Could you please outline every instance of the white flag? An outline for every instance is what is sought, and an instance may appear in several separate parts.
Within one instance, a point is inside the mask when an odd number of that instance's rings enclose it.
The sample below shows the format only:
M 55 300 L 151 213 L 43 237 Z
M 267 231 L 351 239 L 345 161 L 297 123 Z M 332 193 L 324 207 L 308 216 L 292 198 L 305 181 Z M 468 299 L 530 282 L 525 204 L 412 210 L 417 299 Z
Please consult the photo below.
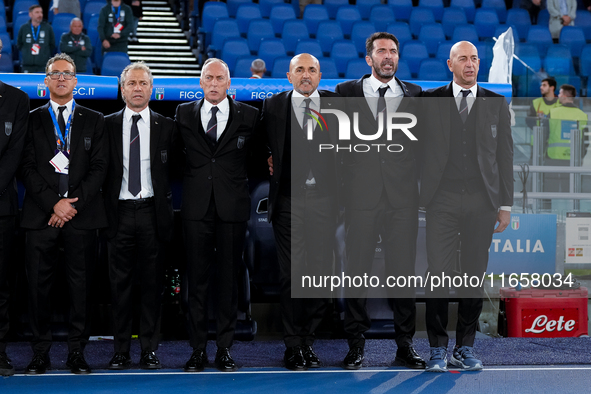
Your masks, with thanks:
M 511 26 L 506 31 L 499 36 L 493 48 L 493 59 L 489 73 L 488 83 L 505 83 L 512 84 L 512 68 L 514 49 L 514 42 Z

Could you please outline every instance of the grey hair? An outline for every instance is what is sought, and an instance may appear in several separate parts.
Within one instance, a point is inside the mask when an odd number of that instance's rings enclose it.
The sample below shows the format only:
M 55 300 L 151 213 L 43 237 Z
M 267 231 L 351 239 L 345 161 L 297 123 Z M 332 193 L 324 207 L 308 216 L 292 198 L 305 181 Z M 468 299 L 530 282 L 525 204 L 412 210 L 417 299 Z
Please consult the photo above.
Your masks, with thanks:
M 258 72 L 264 72 L 266 69 L 266 65 L 263 59 L 256 59 L 251 63 L 251 67 L 253 71 Z
M 124 86 L 128 73 L 132 70 L 139 70 L 144 71 L 148 74 L 150 85 L 151 86 L 153 86 L 153 76 L 151 71 L 149 67 L 142 61 L 137 61 L 139 62 L 132 63 L 126 66 L 124 70 L 122 72 L 120 76 L 120 86 Z
M 202 73 L 208 65 L 215 62 L 220 63 L 225 67 L 227 71 L 227 76 L 229 80 L 230 78 L 230 73 L 228 65 L 222 60 L 217 58 L 208 58 L 203 65 L 202 69 Z

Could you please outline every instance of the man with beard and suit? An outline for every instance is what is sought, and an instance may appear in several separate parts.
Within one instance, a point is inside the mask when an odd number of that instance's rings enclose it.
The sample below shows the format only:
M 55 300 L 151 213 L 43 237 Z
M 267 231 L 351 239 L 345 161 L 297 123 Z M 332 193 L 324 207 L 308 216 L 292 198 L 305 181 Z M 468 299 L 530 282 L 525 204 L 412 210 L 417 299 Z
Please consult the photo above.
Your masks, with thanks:
M 0 125 L 4 124 L 4 133 L 0 132 L 0 191 L 0 376 L 9 376 L 14 374 L 14 369 L 6 353 L 6 338 L 9 328 L 9 301 L 12 272 L 15 265 L 12 260 L 18 211 L 18 198 L 15 174 L 20 163 L 23 150 L 29 112 L 29 98 L 23 91 L 0 81 Z M 0 51 L 3 44 L 0 39 Z M 6 45 L 11 45 L 9 41 Z
M 411 141 L 407 135 L 399 130 L 393 133 L 391 141 L 387 141 L 385 131 L 377 142 L 387 144 L 398 144 L 403 148 L 398 152 L 389 152 L 386 148 L 363 153 L 343 153 L 343 198 L 345 206 L 346 244 L 347 261 L 346 274 L 352 277 L 370 272 L 375 253 L 376 243 L 380 234 L 385 248 L 385 259 L 386 275 L 415 275 L 416 240 L 418 231 L 418 185 L 415 158 Z M 359 123 L 362 134 L 375 134 L 378 127 L 378 118 L 386 113 L 405 112 L 409 103 L 404 98 L 420 95 L 421 89 L 418 85 L 403 82 L 395 77 L 399 58 L 399 43 L 394 35 L 382 31 L 371 35 L 366 42 L 366 60 L 373 73 L 359 79 L 338 84 L 335 91 L 343 97 L 358 97 L 367 99 L 358 101 L 352 111 L 359 112 Z M 395 338 L 398 347 L 394 363 L 421 370 L 425 364 L 413 347 L 416 313 L 414 288 L 400 289 L 393 302 Z M 364 358 L 365 333 L 372 324 L 367 309 L 367 289 L 346 293 L 345 328 L 348 337 L 349 351 L 342 364 L 347 369 L 360 369 Z M 351 144 L 368 142 L 352 136 Z
M 424 92 L 425 116 L 419 120 L 425 146 L 419 205 L 426 208 L 426 233 L 428 268 L 429 275 L 475 275 L 480 278 L 487 269 L 488 259 L 493 232 L 502 232 L 509 224 L 511 206 L 513 202 L 513 147 L 508 106 L 504 97 L 477 85 L 479 62 L 477 48 L 471 42 L 463 41 L 452 46 L 447 64 L 453 75 L 453 83 Z M 482 362 L 476 358 L 473 352 L 474 339 L 482 306 L 482 288 L 457 287 L 455 295 L 459 298 L 456 343 L 450 362 L 454 365 L 466 370 L 482 370 Z M 448 321 L 448 301 L 449 289 L 441 287 L 427 293 L 426 310 L 426 321 L 431 353 L 426 369 L 435 372 L 447 371 Z M 460 268 L 456 267 L 459 248 Z
M 50 297 L 51 289 L 58 265 L 65 264 L 70 303 L 67 365 L 73 373 L 85 374 L 90 373 L 90 368 L 84 359 L 83 352 L 89 337 L 90 315 L 89 305 L 90 289 L 97 252 L 97 229 L 108 226 L 101 189 L 106 175 L 108 158 L 106 141 L 103 137 L 104 115 L 74 103 L 73 91 L 77 83 L 75 63 L 67 54 L 58 54 L 47 61 L 45 83 L 50 93 L 50 102 L 30 112 L 27 136 L 22 164 L 22 179 L 26 190 L 22 213 L 21 227 L 26 229 L 25 267 L 28 280 L 29 316 L 33 336 L 32 343 L 34 357 L 24 372 L 30 374 L 43 374 L 50 366 L 49 353 L 52 339 Z M 59 246 L 63 244 L 63 262 L 59 261 Z
M 308 275 L 327 275 L 332 274 L 333 248 L 337 214 L 337 186 L 336 163 L 334 151 L 319 152 L 319 144 L 335 142 L 328 133 L 322 131 L 310 115 L 323 109 L 333 107 L 330 98 L 339 96 L 331 92 L 317 89 L 321 76 L 320 64 L 314 56 L 307 54 L 300 54 L 292 58 L 287 76 L 294 89 L 280 93 L 266 99 L 263 104 L 261 127 L 265 132 L 274 162 L 269 195 L 269 220 L 273 225 L 280 269 L 281 291 L 280 301 L 286 349 L 284 359 L 286 369 L 301 370 L 320 367 L 321 363 L 313 349 L 314 333 L 323 318 L 328 302 L 320 293 L 317 298 L 292 298 L 292 278 L 304 273 Z M 306 139 L 307 122 L 311 121 L 314 128 L 311 142 Z M 338 126 L 326 125 L 329 131 L 338 130 Z M 332 117 L 325 117 L 330 123 Z
M 174 121 L 151 110 L 149 104 L 153 86 L 153 77 L 149 68 L 142 61 L 128 65 L 123 71 L 120 78 L 121 94 L 126 105 L 124 109 L 105 118 L 105 131 L 109 140 L 110 154 L 108 174 L 104 189 L 109 227 L 107 231 L 109 263 L 109 274 L 111 285 L 115 353 L 109 364 L 109 369 L 127 369 L 131 364 L 130 352 L 132 328 L 132 295 L 135 281 L 140 285 L 140 341 L 141 349 L 140 368 L 145 369 L 160 369 L 161 365 L 156 354 L 160 331 L 165 249 L 173 235 L 173 218 L 172 195 L 169 179 L 169 157 L 175 129 Z
M 215 359 L 216 367 L 222 371 L 236 371 L 236 365 L 230 354 L 237 318 L 237 280 L 242 268 L 242 260 L 247 224 L 250 214 L 250 200 L 246 167 L 246 161 L 258 119 L 258 110 L 227 97 L 227 90 L 230 86 L 230 74 L 226 63 L 219 59 L 211 58 L 204 63 L 200 80 L 200 85 L 204 92 L 204 99 L 179 105 L 176 112 L 176 122 L 186 150 L 181 213 L 183 221 L 184 239 L 186 247 L 189 302 L 189 319 L 190 341 L 193 352 L 185 367 L 185 372 L 201 372 L 207 362 L 206 348 L 208 329 L 207 297 L 210 284 L 215 290 L 217 313 L 217 351 Z

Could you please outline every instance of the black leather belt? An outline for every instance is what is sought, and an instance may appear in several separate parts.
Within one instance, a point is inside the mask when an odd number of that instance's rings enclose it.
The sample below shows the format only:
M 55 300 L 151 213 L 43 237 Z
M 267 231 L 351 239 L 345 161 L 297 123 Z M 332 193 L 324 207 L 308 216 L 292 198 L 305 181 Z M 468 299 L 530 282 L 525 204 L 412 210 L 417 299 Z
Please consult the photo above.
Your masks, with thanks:
M 154 201 L 154 197 L 150 197 L 148 198 L 131 199 L 123 200 L 119 200 L 119 203 L 132 204 L 152 203 Z

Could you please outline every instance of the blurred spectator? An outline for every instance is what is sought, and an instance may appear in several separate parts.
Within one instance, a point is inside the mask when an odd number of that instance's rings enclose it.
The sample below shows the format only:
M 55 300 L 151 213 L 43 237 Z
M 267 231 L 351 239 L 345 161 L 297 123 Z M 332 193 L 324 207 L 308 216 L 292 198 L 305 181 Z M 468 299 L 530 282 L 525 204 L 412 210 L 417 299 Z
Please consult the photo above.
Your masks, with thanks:
M 52 8 L 54 14 L 63 13 L 70 13 L 76 15 L 79 19 L 81 16 L 81 9 L 79 0 L 54 0 Z
M 557 81 L 553 78 L 549 77 L 542 80 L 540 87 L 541 97 L 534 99 L 530 105 L 528 116 L 526 120 L 529 127 L 545 124 L 547 127 L 547 122 L 540 123 L 539 121 L 548 117 L 551 110 L 561 105 L 555 93 L 555 90 L 557 86 Z
M 561 30 L 563 26 L 574 26 L 574 20 L 576 17 L 576 12 L 577 4 L 576 0 L 548 0 L 547 6 L 550 16 L 549 25 L 549 29 L 555 42 L 558 42 Z
M 309 4 L 322 4 L 322 0 L 299 0 L 300 12 L 301 15 L 303 15 L 305 7 Z
M 252 79 L 258 79 L 263 78 L 264 75 L 266 71 L 266 65 L 263 59 L 256 59 L 251 63 L 251 67 L 250 70 L 252 74 L 253 75 L 249 78 Z
M 545 0 L 544 1 L 540 0 L 521 0 L 520 8 L 525 9 L 529 12 L 530 17 L 532 25 L 537 24 L 537 20 L 540 10 L 546 8 Z
M 55 40 L 53 28 L 48 23 L 43 21 L 43 11 L 41 5 L 32 5 L 29 9 L 29 13 L 30 21 L 20 27 L 18 32 L 17 45 L 18 50 L 21 51 L 22 65 L 23 72 L 28 73 L 33 73 L 38 72 L 45 73 L 45 67 L 47 62 L 55 51 Z
M 130 7 L 126 4 L 122 4 L 121 0 L 111 0 L 109 4 L 105 5 L 101 10 L 99 17 L 98 28 L 99 37 L 102 43 L 102 48 L 103 52 L 122 52 L 127 53 L 128 49 L 128 45 L 129 35 L 133 28 L 133 13 Z
M 137 34 L 137 30 L 139 22 L 143 17 L 143 13 L 142 8 L 143 8 L 141 0 L 124 0 L 124 3 L 128 5 L 132 9 L 133 15 L 133 21 L 134 21 L 132 34 L 131 32 L 130 37 L 130 42 L 138 42 Z
M 69 55 L 74 60 L 76 67 L 76 73 L 87 73 L 87 59 L 92 55 L 92 47 L 90 38 L 82 32 L 83 28 L 83 22 L 78 18 L 73 18 L 70 24 L 70 32 L 62 34 L 60 42 L 60 51 Z

